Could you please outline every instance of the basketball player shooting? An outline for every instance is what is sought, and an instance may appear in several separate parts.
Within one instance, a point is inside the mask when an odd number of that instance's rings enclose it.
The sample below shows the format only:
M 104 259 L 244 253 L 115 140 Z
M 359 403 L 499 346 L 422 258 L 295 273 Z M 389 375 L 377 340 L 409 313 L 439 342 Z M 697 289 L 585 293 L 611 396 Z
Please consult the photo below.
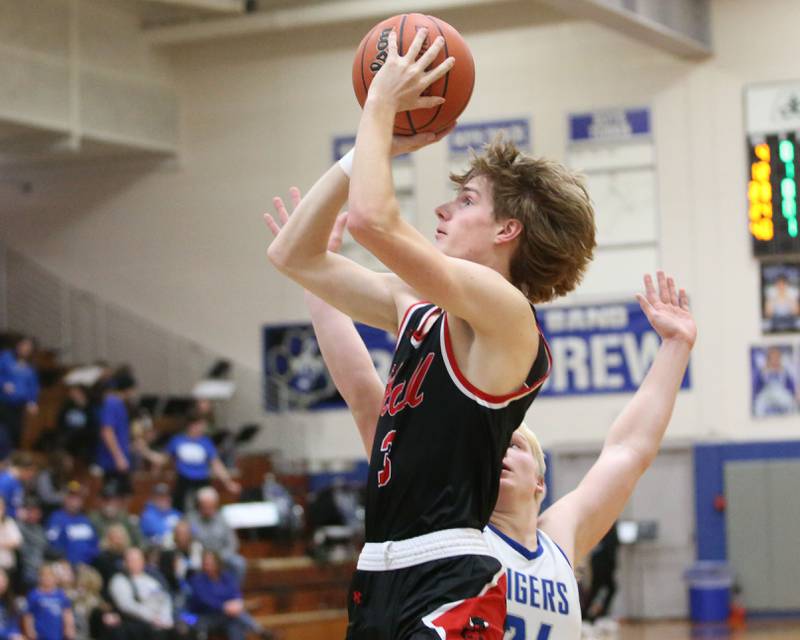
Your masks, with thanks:
M 291 190 L 296 209 L 268 250 L 269 259 L 279 270 L 354 319 L 397 333 L 398 342 L 375 431 L 367 489 L 366 540 L 350 590 L 348 639 L 502 638 L 505 613 L 505 573 L 481 535 L 496 501 L 503 457 L 512 436 L 550 370 L 549 352 L 537 326 L 533 305 L 573 290 L 580 280 L 595 246 L 593 212 L 583 184 L 559 164 L 527 158 L 508 143 L 497 143 L 473 160 L 470 170 L 454 179 L 459 188 L 456 199 L 437 208 L 436 247 L 401 218 L 392 181 L 391 156 L 435 142 L 444 135 L 423 134 L 406 139 L 392 139 L 395 113 L 440 104 L 441 98 L 420 95 L 453 64 L 451 59 L 426 72 L 443 45 L 439 38 L 417 59 L 427 34 L 420 29 L 406 55 L 398 55 L 394 34 L 389 34 L 387 60 L 372 82 L 360 121 L 349 180 L 347 160 L 328 170 L 302 200 L 295 188 Z M 347 229 L 393 273 L 375 273 L 326 249 L 339 208 L 349 196 Z M 280 217 L 286 217 L 282 201 L 275 200 Z

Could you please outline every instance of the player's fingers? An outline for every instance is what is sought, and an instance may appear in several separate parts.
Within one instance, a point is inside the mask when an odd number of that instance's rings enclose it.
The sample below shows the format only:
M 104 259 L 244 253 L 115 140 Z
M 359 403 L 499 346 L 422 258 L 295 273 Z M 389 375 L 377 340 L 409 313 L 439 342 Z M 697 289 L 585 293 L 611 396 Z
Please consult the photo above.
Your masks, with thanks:
M 273 218 L 270 214 L 264 214 L 264 218 L 267 225 L 270 230 L 275 237 L 280 233 L 280 228 Z
M 646 297 L 640 293 L 636 293 L 636 298 L 642 310 L 649 319 L 653 310 L 652 306 Z
M 423 88 L 426 88 L 441 78 L 451 70 L 455 62 L 455 57 L 449 57 L 431 71 L 427 73 L 423 76 Z
M 273 203 L 280 219 L 284 225 L 288 220 L 289 216 L 282 199 L 279 197 L 273 197 Z
M 396 32 L 393 28 L 390 32 L 387 39 L 387 50 L 389 56 L 398 56 L 397 41 L 397 36 Z
M 444 45 L 444 39 L 442 36 L 438 36 L 431 45 L 419 58 L 416 63 L 422 70 L 426 70 L 431 65 L 438 55 Z
M 645 293 L 648 301 L 651 305 L 656 303 L 658 299 L 653 281 L 653 280 L 650 274 L 645 274 L 644 279 Z
M 677 289 L 675 281 L 672 277 L 667 277 L 667 282 L 670 299 L 671 304 L 674 306 L 679 306 L 679 298 Z
M 436 96 L 420 96 L 415 102 L 414 109 L 433 108 L 437 107 L 445 102 L 445 98 Z
M 661 302 L 665 304 L 669 304 L 670 300 L 668 288 L 665 274 L 662 270 L 657 271 L 658 291 Z
M 684 310 L 689 311 L 689 298 L 687 293 L 685 289 L 681 288 L 679 292 L 679 301 L 680 307 Z
M 428 30 L 426 28 L 422 28 L 417 31 L 413 40 L 405 56 L 407 58 L 412 62 L 416 61 L 417 58 L 427 37 Z
M 292 186 L 289 191 L 291 200 L 294 208 L 295 208 L 299 205 L 302 198 L 301 192 L 297 186 Z

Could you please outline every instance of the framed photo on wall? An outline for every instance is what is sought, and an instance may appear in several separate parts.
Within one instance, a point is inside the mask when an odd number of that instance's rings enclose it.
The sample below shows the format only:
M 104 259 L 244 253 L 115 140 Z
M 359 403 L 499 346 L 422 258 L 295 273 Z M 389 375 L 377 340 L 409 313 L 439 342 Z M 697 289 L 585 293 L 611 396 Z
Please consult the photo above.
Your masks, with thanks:
M 800 360 L 795 346 L 787 344 L 776 344 L 774 345 L 752 346 L 751 351 L 752 416 L 760 417 L 797 414 L 800 410 L 800 391 L 798 385 L 800 381 Z
M 762 318 L 762 329 L 765 333 L 800 332 L 800 262 L 783 262 L 777 263 L 767 262 L 761 264 Z

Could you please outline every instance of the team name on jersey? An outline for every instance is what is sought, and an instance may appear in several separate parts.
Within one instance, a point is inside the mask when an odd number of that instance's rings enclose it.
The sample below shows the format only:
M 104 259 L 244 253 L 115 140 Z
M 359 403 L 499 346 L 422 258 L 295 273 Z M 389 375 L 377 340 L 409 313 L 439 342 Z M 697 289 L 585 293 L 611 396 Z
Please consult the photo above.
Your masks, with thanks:
M 531 607 L 564 615 L 569 614 L 568 588 L 565 583 L 548 579 L 541 579 L 535 576 L 515 571 L 509 568 L 507 572 L 507 599 Z
M 424 394 L 420 389 L 435 357 L 435 353 L 428 353 L 426 357 L 418 364 L 408 381 L 403 380 L 395 384 L 395 378 L 397 374 L 397 367 L 393 366 L 388 379 L 380 415 L 384 416 L 387 412 L 390 416 L 395 416 L 407 407 L 417 407 L 423 400 Z

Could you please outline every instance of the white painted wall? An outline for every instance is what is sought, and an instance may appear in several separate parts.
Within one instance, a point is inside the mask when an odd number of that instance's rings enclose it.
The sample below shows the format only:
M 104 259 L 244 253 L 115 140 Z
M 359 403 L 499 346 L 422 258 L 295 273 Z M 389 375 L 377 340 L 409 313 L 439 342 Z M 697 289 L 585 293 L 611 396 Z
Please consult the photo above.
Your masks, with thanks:
M 263 323 L 305 319 L 300 290 L 270 269 L 264 256 L 269 237 L 260 218 L 274 194 L 285 194 L 292 183 L 306 189 L 330 162 L 332 136 L 354 132 L 359 114 L 349 82 L 353 49 L 369 24 L 358 24 L 329 30 L 311 30 L 182 47 L 170 53 L 171 73 L 180 96 L 182 149 L 178 161 L 159 166 L 101 164 L 29 173 L 35 190 L 27 196 L 0 182 L 0 238 L 70 281 L 253 368 L 260 367 L 260 328 Z M 800 47 L 796 34 L 800 8 L 794 0 L 716 0 L 713 15 L 715 57 L 700 63 L 677 59 L 589 23 L 536 23 L 522 14 L 474 11 L 445 14 L 467 37 L 477 62 L 477 88 L 462 121 L 531 115 L 535 153 L 563 159 L 566 142 L 566 112 L 607 106 L 650 105 L 653 111 L 659 173 L 662 262 L 690 290 L 701 333 L 693 360 L 694 389 L 681 395 L 670 431 L 672 438 L 796 438 L 798 417 L 752 421 L 749 404 L 749 344 L 760 341 L 758 263 L 752 258 L 745 225 L 745 154 L 741 95 L 745 83 L 796 78 Z M 546 444 L 600 439 L 628 396 L 536 401 L 529 417 Z M 360 455 L 359 445 L 345 412 L 294 418 L 280 443 L 289 454 L 323 458 Z M 426 234 L 433 233 L 433 206 L 446 197 L 444 145 L 417 155 L 419 225 Z

